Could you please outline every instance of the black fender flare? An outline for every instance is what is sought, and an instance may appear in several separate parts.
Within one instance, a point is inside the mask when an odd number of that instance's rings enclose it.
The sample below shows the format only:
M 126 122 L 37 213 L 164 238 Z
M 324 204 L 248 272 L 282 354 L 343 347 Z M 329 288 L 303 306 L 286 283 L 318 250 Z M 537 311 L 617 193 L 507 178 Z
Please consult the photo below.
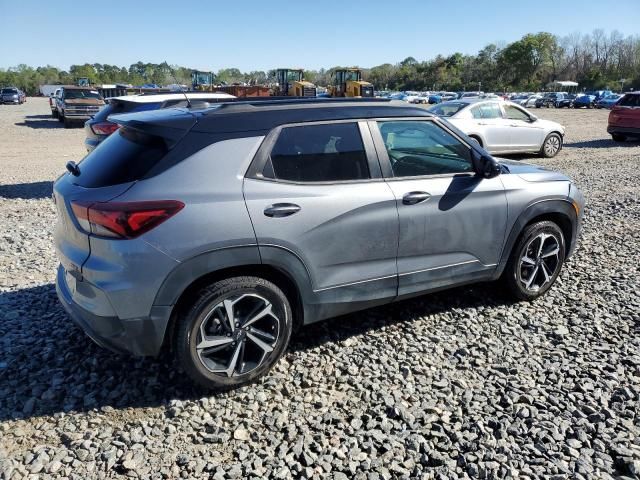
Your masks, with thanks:
M 571 235 L 569 239 L 564 239 L 567 241 L 566 250 L 566 258 L 569 258 L 574 251 L 578 234 L 578 226 L 579 220 L 573 204 L 566 198 L 564 199 L 548 199 L 539 201 L 528 206 L 518 217 L 512 226 L 504 246 L 499 264 L 494 275 L 495 278 L 500 277 L 509 259 L 512 250 L 523 230 L 532 220 L 538 217 L 552 214 L 561 215 L 569 219 L 571 227 Z

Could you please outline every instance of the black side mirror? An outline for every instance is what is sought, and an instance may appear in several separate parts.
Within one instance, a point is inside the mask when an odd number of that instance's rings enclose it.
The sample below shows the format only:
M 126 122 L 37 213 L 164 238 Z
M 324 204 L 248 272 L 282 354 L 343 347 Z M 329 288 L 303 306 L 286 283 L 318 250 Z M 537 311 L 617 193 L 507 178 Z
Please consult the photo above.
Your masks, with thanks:
M 501 173 L 501 169 L 499 163 L 494 158 L 489 155 L 483 154 L 472 148 L 471 151 L 472 161 L 476 174 L 484 178 L 493 178 Z

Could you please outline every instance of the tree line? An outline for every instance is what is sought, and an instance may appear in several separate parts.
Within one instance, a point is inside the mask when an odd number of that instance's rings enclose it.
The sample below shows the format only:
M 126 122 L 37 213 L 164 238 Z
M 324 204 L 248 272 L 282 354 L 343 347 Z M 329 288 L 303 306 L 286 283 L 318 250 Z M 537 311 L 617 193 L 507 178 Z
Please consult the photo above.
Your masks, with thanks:
M 640 35 L 626 36 L 615 30 L 608 33 L 600 28 L 589 34 L 576 33 L 562 37 L 545 32 L 524 35 L 521 39 L 508 44 L 489 44 L 474 55 L 454 54 L 421 61 L 409 56 L 397 64 L 388 63 L 363 69 L 363 77 L 380 90 L 437 90 L 532 91 L 545 90 L 550 82 L 557 80 L 576 80 L 583 89 L 607 88 L 617 90 L 640 87 Z M 71 66 L 67 72 L 52 66 L 32 67 L 23 64 L 7 69 L 0 69 L 0 86 L 17 86 L 31 95 L 38 93 L 40 84 L 74 84 L 78 78 L 88 77 L 93 84 L 108 84 L 119 83 L 136 85 L 151 84 L 166 85 L 176 83 L 191 85 L 191 69 L 184 66 L 138 62 L 127 67 L 96 63 Z M 225 68 L 216 72 L 216 82 L 223 83 L 267 84 L 275 82 L 275 70 L 242 72 L 236 68 Z M 336 67 L 305 71 L 305 79 L 321 86 L 329 85 Z

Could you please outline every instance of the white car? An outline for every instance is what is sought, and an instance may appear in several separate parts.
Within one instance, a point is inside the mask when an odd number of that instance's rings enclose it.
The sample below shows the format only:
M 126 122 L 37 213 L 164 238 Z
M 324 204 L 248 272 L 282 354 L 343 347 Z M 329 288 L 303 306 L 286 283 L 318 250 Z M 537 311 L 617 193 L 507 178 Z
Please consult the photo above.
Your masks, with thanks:
M 553 157 L 561 150 L 565 133 L 564 127 L 556 122 L 540 119 L 521 106 L 509 101 L 493 99 L 460 99 L 455 101 L 445 102 L 429 108 L 430 112 L 445 118 L 452 124 L 477 142 L 488 151 L 493 154 L 500 154 L 530 152 L 535 152 L 545 157 Z

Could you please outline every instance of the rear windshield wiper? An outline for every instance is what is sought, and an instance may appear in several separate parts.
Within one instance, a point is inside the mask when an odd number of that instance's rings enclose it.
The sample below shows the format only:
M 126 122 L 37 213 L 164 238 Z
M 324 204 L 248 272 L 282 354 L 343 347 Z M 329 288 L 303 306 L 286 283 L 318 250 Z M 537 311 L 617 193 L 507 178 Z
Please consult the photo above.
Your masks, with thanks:
M 68 161 L 66 165 L 66 169 L 74 176 L 77 177 L 81 174 L 79 166 L 73 161 Z

